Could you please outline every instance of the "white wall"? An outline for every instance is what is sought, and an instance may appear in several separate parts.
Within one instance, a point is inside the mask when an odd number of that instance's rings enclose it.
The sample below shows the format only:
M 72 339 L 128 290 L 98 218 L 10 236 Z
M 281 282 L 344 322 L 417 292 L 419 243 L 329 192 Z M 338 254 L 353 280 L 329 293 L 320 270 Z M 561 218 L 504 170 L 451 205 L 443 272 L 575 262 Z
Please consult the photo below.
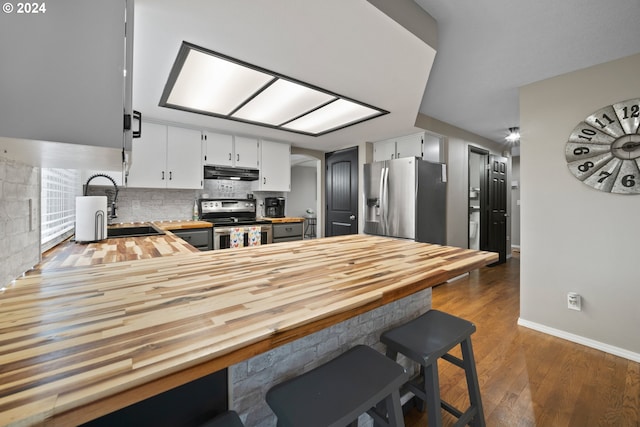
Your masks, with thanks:
M 291 191 L 286 194 L 286 212 L 287 216 L 293 216 L 302 217 L 306 216 L 306 209 L 312 209 L 315 213 L 317 210 L 317 171 L 316 167 L 300 166 L 293 166 L 291 169 Z
M 520 155 L 516 156 L 512 157 L 512 171 L 511 180 L 508 186 L 508 188 L 511 193 L 511 211 L 510 215 L 511 221 L 511 243 L 512 247 L 520 248 L 520 203 L 519 205 L 520 197 L 520 188 L 521 184 L 520 179 Z M 517 183 L 517 187 L 513 188 L 511 185 L 513 181 Z
M 601 107 L 632 98 L 640 98 L 640 54 L 525 86 L 520 90 L 521 142 L 521 324 L 539 329 L 635 360 L 640 361 L 640 278 L 638 274 L 640 195 L 621 195 L 604 193 L 593 189 L 577 180 L 567 169 L 564 151 L 567 138 L 578 123 Z M 570 290 L 582 295 L 583 311 L 567 310 L 567 294 Z

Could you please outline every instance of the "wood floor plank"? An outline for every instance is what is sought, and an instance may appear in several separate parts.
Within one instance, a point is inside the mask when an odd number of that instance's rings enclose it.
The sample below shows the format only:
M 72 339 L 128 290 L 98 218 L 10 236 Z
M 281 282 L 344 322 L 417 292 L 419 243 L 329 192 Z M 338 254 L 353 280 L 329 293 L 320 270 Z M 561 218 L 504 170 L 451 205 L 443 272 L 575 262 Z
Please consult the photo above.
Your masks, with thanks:
M 496 427 L 621 427 L 640 427 L 640 364 L 590 348 L 516 325 L 519 315 L 519 258 L 510 258 L 506 264 L 484 268 L 470 273 L 467 277 L 433 288 L 432 303 L 434 308 L 462 317 L 475 323 L 478 330 L 472 337 L 487 426 Z M 446 363 L 441 363 L 441 393 L 455 402 L 465 402 L 465 398 L 457 395 L 466 393 L 462 376 Z M 414 408 L 405 417 L 406 427 L 428 426 L 427 417 Z M 443 411 L 443 426 L 454 426 L 455 418 Z

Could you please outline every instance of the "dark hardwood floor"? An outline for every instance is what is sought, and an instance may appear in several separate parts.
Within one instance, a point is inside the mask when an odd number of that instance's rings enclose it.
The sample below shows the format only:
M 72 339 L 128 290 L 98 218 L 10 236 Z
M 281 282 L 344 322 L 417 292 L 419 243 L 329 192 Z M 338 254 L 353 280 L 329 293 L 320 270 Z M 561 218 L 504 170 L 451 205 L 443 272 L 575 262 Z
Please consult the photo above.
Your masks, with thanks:
M 469 277 L 433 288 L 433 307 L 475 322 L 477 331 L 472 337 L 487 426 L 589 427 L 594 426 L 640 427 L 640 364 L 517 325 L 519 314 L 519 257 L 512 257 L 504 264 L 475 271 Z M 441 396 L 461 409 L 467 407 L 466 385 L 462 371 L 446 362 L 440 361 Z M 405 418 L 407 427 L 428 426 L 426 415 L 413 408 Z M 456 418 L 443 411 L 444 426 L 452 426 Z

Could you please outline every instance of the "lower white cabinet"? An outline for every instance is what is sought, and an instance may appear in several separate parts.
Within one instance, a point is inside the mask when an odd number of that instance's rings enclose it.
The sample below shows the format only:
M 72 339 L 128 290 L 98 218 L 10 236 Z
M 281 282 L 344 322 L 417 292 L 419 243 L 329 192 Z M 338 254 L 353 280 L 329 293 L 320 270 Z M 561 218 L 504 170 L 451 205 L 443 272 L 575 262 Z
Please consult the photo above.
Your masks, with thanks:
M 291 190 L 291 161 L 290 157 L 291 149 L 289 144 L 281 143 L 272 141 L 262 140 L 259 143 L 259 157 L 260 179 L 252 184 L 252 191 L 283 191 L 287 192 Z
M 201 151 L 201 131 L 152 123 L 144 123 L 141 138 L 134 140 L 132 144 L 132 151 L 127 182 L 127 187 L 156 188 L 199 189 L 203 187 L 203 173 Z

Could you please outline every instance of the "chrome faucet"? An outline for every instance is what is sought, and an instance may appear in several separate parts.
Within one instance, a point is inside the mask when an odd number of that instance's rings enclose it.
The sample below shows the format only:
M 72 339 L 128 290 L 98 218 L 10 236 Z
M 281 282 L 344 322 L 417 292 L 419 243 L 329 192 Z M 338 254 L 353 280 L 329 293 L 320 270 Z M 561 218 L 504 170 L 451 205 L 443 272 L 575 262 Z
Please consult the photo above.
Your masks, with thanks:
M 109 179 L 113 184 L 115 191 L 113 200 L 111 204 L 109 216 L 108 215 L 109 223 L 112 219 L 117 218 L 116 211 L 116 205 L 118 193 L 118 188 L 116 183 L 114 179 L 109 176 L 105 174 L 93 174 L 87 181 L 85 185 L 84 192 L 84 196 L 87 196 L 88 194 L 89 183 L 96 177 L 103 177 Z

